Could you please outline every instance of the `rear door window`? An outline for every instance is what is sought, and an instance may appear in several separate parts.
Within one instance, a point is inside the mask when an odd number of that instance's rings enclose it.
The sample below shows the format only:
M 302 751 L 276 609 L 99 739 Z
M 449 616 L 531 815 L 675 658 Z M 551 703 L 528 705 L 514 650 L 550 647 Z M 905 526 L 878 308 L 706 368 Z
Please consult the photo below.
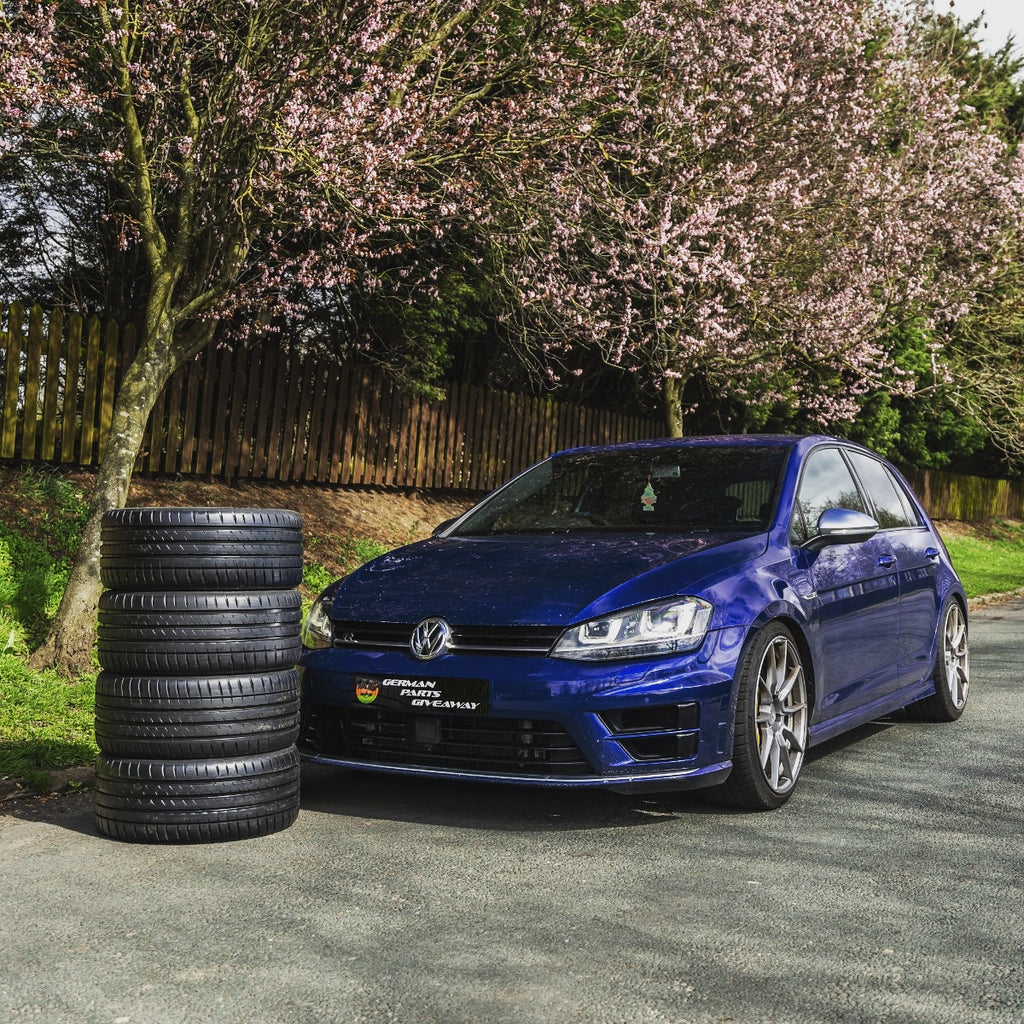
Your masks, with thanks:
M 911 527 L 919 525 L 916 514 L 895 478 L 881 462 L 860 452 L 849 451 L 848 454 L 874 508 L 874 515 L 880 526 L 884 529 Z

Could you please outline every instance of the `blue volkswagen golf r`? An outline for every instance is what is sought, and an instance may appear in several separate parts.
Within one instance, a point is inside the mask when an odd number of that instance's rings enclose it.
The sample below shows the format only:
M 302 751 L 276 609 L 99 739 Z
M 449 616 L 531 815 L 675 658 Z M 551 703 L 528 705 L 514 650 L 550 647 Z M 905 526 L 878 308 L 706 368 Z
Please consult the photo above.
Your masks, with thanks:
M 899 473 L 870 450 L 831 437 L 735 436 L 630 443 L 563 451 L 523 472 L 426 540 L 383 555 L 327 589 L 314 604 L 304 630 L 301 753 L 312 762 L 401 774 L 552 786 L 604 786 L 628 792 L 699 787 L 717 802 L 753 809 L 775 809 L 792 794 L 809 747 L 902 707 L 919 720 L 954 721 L 965 708 L 969 679 L 966 599 L 941 539 Z

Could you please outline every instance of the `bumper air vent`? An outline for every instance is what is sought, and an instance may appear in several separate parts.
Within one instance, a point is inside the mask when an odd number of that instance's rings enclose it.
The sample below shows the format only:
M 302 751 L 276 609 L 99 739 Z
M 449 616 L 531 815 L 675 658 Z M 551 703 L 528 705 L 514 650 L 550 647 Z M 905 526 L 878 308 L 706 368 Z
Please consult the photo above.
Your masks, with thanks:
M 601 713 L 600 717 L 615 739 L 635 761 L 669 760 L 686 760 L 696 756 L 699 742 L 699 705 L 695 703 L 661 705 L 609 710 Z
M 311 709 L 299 748 L 305 753 L 377 764 L 535 775 L 592 775 L 593 769 L 563 727 L 556 722 L 533 719 L 509 719 L 462 715 L 427 716 L 380 708 L 318 706 Z

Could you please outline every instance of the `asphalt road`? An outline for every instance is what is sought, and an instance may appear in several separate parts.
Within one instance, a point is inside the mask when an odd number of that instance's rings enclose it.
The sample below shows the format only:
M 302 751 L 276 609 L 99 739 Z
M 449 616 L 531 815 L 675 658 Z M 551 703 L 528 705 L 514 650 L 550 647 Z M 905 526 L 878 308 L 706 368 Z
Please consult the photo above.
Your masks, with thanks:
M 1024 601 L 983 609 L 972 616 L 973 689 L 967 714 L 954 726 L 885 720 L 830 745 L 807 761 L 796 797 L 780 812 L 758 815 L 721 812 L 691 797 L 662 800 L 409 782 L 316 769 L 304 777 L 302 813 L 294 827 L 270 837 L 234 843 L 177 847 L 126 845 L 96 836 L 88 794 L 19 806 L 0 818 L 0 1021 L 57 1024 L 549 1024 L 816 1024 L 987 1024 L 1024 1022 L 1024 774 L 1020 724 L 1024 716 Z

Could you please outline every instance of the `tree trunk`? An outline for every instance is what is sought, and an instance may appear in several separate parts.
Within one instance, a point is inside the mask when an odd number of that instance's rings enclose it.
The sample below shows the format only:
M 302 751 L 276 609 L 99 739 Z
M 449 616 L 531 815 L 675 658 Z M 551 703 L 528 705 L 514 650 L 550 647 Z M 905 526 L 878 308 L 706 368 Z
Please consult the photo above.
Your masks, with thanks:
M 172 343 L 173 328 L 168 324 L 159 329 L 156 337 L 145 341 L 129 367 L 119 389 L 113 412 L 112 423 L 101 458 L 89 512 L 73 568 L 49 635 L 29 660 L 33 668 L 54 667 L 66 673 L 82 672 L 90 667 L 95 639 L 96 612 L 102 587 L 100 579 L 100 548 L 102 519 L 105 511 L 125 506 L 132 474 L 148 420 L 156 401 L 177 365 Z
M 683 378 L 665 376 L 662 381 L 662 404 L 668 436 L 676 438 L 683 436 L 683 423 L 682 398 L 685 382 Z

